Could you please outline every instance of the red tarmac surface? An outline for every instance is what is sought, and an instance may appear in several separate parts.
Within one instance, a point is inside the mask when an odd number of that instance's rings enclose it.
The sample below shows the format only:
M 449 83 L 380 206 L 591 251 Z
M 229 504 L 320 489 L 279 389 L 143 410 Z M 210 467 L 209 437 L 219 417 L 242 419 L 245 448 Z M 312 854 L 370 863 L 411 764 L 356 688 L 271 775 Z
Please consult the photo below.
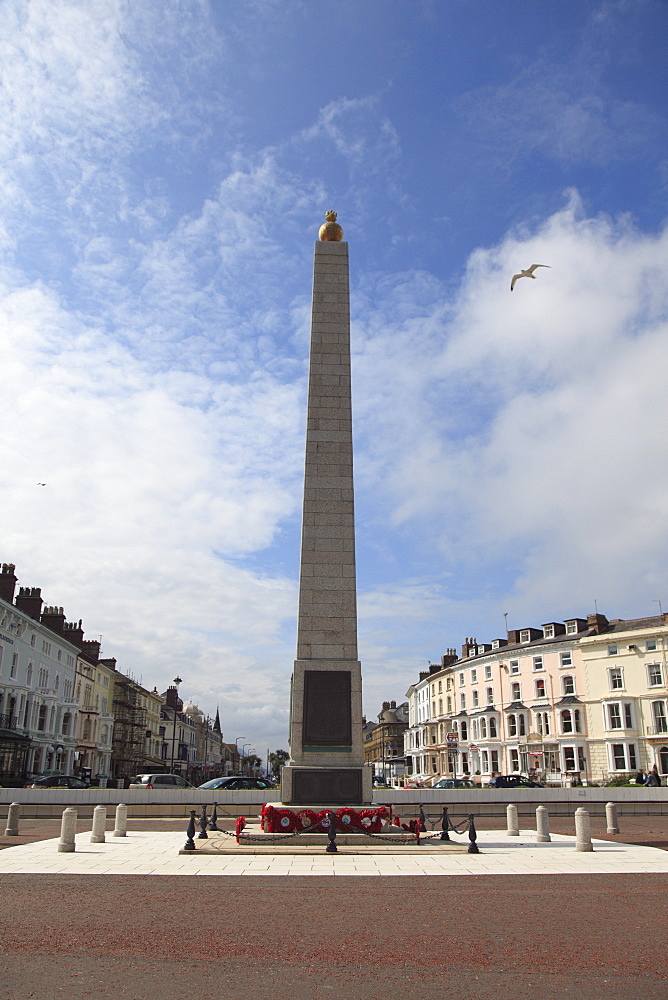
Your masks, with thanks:
M 41 1000 L 181 1000 L 186 997 L 306 1000 L 333 997 L 403 1000 L 411 994 L 427 998 L 447 995 L 458 1000 L 668 1000 L 668 951 L 664 942 L 667 921 L 668 875 L 379 877 L 207 877 L 55 875 L 0 875 L 0 1000 L 37 997 Z M 668 817 L 621 817 L 622 835 L 607 838 L 668 848 Z M 0 838 L 0 847 L 59 835 L 59 822 L 24 820 L 19 838 Z M 182 829 L 181 821 L 130 821 L 129 829 Z M 572 824 L 554 820 L 553 832 L 572 833 Z M 592 834 L 604 835 L 604 822 L 592 818 Z

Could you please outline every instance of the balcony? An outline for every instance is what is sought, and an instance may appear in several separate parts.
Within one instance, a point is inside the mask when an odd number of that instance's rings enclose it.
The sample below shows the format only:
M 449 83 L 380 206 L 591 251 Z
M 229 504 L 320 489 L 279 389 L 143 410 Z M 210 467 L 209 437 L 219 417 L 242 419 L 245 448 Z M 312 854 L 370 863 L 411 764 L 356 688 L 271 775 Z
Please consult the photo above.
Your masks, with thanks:
M 16 728 L 16 717 L 9 714 L 0 714 L 0 729 L 15 730 Z
M 668 738 L 668 720 L 664 720 L 664 721 L 655 726 L 651 726 L 647 727 L 647 736 L 663 736 Z

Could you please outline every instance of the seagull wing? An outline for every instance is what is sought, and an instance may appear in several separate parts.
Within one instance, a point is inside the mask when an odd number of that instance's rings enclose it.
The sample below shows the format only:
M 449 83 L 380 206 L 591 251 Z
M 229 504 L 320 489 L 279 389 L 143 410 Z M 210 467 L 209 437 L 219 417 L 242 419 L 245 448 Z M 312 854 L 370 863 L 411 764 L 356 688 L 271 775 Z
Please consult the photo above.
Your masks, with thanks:
M 532 275 L 536 268 L 541 267 L 552 267 L 549 265 L 537 264 L 532 264 L 527 270 L 530 274 L 531 272 Z
M 517 280 L 523 276 L 520 272 L 517 274 L 513 275 L 511 282 L 511 292 L 514 288 L 514 286 Z

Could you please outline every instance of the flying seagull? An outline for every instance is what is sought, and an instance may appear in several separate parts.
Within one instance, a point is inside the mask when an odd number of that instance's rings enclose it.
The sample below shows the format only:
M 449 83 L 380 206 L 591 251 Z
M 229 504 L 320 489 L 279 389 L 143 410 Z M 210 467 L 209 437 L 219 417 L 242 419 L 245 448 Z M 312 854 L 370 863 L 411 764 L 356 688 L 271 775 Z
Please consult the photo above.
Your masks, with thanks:
M 517 280 L 523 277 L 535 278 L 537 276 L 533 273 L 537 267 L 550 267 L 550 265 L 536 264 L 532 264 L 531 266 L 517 274 L 513 275 L 511 283 L 511 291 L 512 291 Z
M 38 482 L 36 485 L 45 487 L 47 485 L 46 483 Z

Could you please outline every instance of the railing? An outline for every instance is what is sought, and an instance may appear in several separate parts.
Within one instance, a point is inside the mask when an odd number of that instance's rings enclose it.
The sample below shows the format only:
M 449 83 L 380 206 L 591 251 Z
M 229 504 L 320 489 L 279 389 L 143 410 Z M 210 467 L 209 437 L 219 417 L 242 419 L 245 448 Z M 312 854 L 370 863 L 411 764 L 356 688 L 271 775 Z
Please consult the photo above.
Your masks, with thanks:
M 9 714 L 0 714 L 0 728 L 4 729 L 15 730 L 16 728 L 16 717 Z
M 668 737 L 668 721 L 664 721 L 658 725 L 647 727 L 647 735 L 653 736 L 660 735 L 664 735 Z

